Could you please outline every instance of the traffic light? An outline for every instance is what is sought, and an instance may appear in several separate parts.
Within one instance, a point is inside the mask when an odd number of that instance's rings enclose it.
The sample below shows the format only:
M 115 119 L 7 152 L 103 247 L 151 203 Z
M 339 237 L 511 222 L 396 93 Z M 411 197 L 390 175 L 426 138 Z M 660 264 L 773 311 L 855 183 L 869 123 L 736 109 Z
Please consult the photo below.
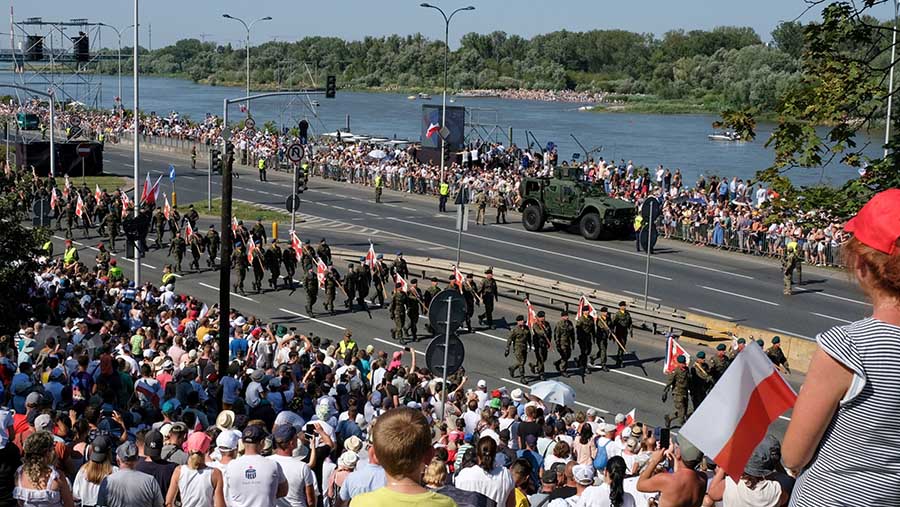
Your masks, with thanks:
M 234 146 L 232 142 L 227 142 L 225 148 L 224 164 L 228 167 L 230 172 L 232 170 L 234 161 Z
M 295 182 L 296 190 L 297 194 L 303 193 L 307 186 L 307 178 L 306 171 L 304 167 L 298 167 L 297 170 L 297 178 Z
M 214 173 L 222 173 L 222 159 L 220 150 L 216 149 L 212 149 L 210 152 L 211 168 Z
M 336 76 L 332 75 L 328 75 L 326 79 L 326 86 L 325 97 L 331 99 L 335 98 L 336 94 Z

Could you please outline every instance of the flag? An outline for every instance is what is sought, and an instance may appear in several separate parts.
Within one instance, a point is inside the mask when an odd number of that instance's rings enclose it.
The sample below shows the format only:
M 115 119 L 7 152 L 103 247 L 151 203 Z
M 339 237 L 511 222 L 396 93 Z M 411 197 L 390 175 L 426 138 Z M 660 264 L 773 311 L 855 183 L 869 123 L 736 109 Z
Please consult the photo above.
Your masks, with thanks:
M 172 209 L 167 198 L 168 197 L 164 195 L 164 200 L 163 213 L 166 220 L 171 220 L 171 217 Z
M 176 178 L 176 172 L 175 168 L 173 164 L 169 164 L 169 178 L 171 183 L 174 183 Z
M 197 320 L 202 319 L 207 315 L 209 311 L 209 306 L 205 303 L 204 303 L 201 309 Z
M 161 174 L 157 180 L 152 187 L 150 187 L 144 200 L 146 202 L 155 204 L 158 198 L 159 190 L 159 186 L 162 176 Z
M 409 285 L 407 281 L 398 273 L 394 273 L 394 278 L 395 284 L 400 284 L 401 286 L 401 290 L 404 292 L 409 292 Z
M 130 200 L 127 195 L 124 191 L 121 195 L 122 207 L 122 216 L 123 218 L 127 216 L 128 214 L 128 209 L 131 204 Z
M 98 205 L 101 203 L 102 197 L 103 192 L 101 190 L 98 184 L 95 184 L 95 192 L 94 194 L 95 200 Z
M 236 216 L 232 216 L 232 221 L 231 228 L 233 233 L 237 232 L 239 228 L 239 222 Z
M 533 306 L 528 299 L 525 299 L 524 302 L 526 306 L 527 316 L 526 318 L 529 329 L 537 323 L 537 316 Z
M 324 289 L 325 287 L 326 274 L 328 270 L 328 268 L 320 258 L 316 257 L 316 272 L 319 285 L 320 288 Z
M 376 264 L 376 259 L 377 259 L 373 244 L 370 241 L 370 247 L 365 256 L 364 264 L 368 266 L 372 270 L 374 271 Z
M 64 183 L 64 187 L 62 192 L 64 197 L 68 198 L 71 185 L 68 174 L 65 175 Z
M 635 420 L 636 409 L 633 408 L 626 416 L 625 423 L 625 425 L 630 427 L 634 424 Z
M 56 209 L 58 205 L 58 195 L 57 190 L 55 187 L 51 189 L 50 204 L 51 209 Z
M 255 255 L 255 250 L 256 252 L 257 248 L 254 241 L 250 240 L 248 243 L 248 247 L 247 256 L 248 262 L 253 263 Z
M 587 298 L 586 296 L 582 295 L 579 301 L 577 310 L 576 319 L 581 319 L 582 315 L 586 313 L 592 317 L 597 318 L 597 313 L 593 306 Z
M 434 134 L 439 132 L 441 128 L 440 121 L 440 110 L 434 109 L 429 115 L 429 125 L 426 131 L 426 138 L 431 138 Z
M 186 225 L 185 230 L 185 239 L 189 241 L 194 233 L 193 229 L 190 224 L 189 221 Z
M 247 112 L 247 108 L 246 104 L 241 104 L 239 107 L 239 109 L 241 113 L 245 113 Z
M 302 242 L 292 229 L 289 234 L 291 243 L 291 247 L 295 254 L 297 260 L 299 263 L 302 259 L 303 252 L 302 247 Z
M 82 218 L 83 215 L 85 211 L 84 208 L 84 203 L 80 194 L 79 193 L 77 197 L 75 213 L 77 217 Z
M 145 181 L 143 185 L 141 196 L 139 202 L 144 203 L 147 199 L 147 197 L 150 190 L 150 174 L 149 171 L 146 175 Z
M 676 340 L 672 335 L 667 336 L 666 351 L 666 359 L 663 368 L 663 373 L 668 374 L 675 370 L 678 364 L 677 357 L 682 355 L 686 357 L 687 363 L 690 363 L 691 356 L 687 352 Z
M 456 266 L 453 266 L 453 273 L 454 281 L 459 289 L 462 290 L 462 288 L 464 281 L 464 277 L 461 272 L 460 272 Z
M 770 424 L 795 404 L 797 395 L 768 358 L 763 350 L 754 342 L 750 342 L 724 373 L 715 386 L 681 429 L 680 433 L 724 469 L 728 476 L 738 482 L 755 447 L 764 439 Z

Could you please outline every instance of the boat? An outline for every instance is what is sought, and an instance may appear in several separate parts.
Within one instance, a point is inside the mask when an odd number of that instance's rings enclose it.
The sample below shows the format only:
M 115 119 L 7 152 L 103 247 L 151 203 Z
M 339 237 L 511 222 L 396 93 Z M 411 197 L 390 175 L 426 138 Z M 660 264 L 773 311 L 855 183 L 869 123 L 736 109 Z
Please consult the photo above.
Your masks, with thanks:
M 712 134 L 708 135 L 708 139 L 714 141 L 718 141 L 733 142 L 742 141 L 741 137 L 738 133 L 731 131 L 727 131 L 725 132 Z
M 311 101 L 311 105 L 315 107 L 319 107 L 320 105 L 319 101 L 316 100 L 312 100 L 314 101 Z
M 593 106 L 582 106 L 578 108 L 578 111 L 583 111 L 581 112 L 587 111 L 591 111 L 593 108 Z
M 430 95 L 426 93 L 420 93 L 416 96 L 421 100 L 430 100 L 432 99 L 431 95 Z
M 409 100 L 416 100 L 417 98 L 417 96 L 413 95 L 411 95 L 406 98 Z

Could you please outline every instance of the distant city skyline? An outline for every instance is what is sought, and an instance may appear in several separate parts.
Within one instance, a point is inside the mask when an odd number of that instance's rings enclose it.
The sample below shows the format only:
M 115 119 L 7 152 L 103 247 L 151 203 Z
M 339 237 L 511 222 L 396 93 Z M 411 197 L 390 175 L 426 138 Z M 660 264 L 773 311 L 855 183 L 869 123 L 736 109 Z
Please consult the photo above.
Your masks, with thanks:
M 419 7 L 420 1 L 394 0 L 378 3 L 365 0 L 336 0 L 332 2 L 273 0 L 222 0 L 218 2 L 155 0 L 140 3 L 140 46 L 157 48 L 171 44 L 181 39 L 191 38 L 243 46 L 246 32 L 239 22 L 222 18 L 224 12 L 248 21 L 270 15 L 274 20 L 258 23 L 253 30 L 251 44 L 256 45 L 273 40 L 292 41 L 308 36 L 333 36 L 354 41 L 369 36 L 422 34 L 431 39 L 442 39 L 444 25 L 439 13 Z M 488 33 L 497 30 L 527 38 L 557 30 L 582 31 L 597 29 L 619 29 L 661 36 L 669 30 L 711 29 L 717 26 L 751 26 L 765 42 L 771 39 L 770 33 L 779 22 L 794 19 L 803 13 L 806 6 L 803 0 L 756 0 L 752 2 L 695 0 L 632 0 L 624 4 L 607 0 L 564 0 L 548 9 L 546 0 L 434 0 L 433 4 L 448 10 L 469 5 L 475 6 L 477 11 L 462 13 L 454 19 L 451 29 L 451 46 L 457 47 L 462 36 L 469 32 Z M 89 2 L 50 0 L 40 2 L 12 1 L 16 22 L 32 17 L 41 17 L 46 21 L 59 21 L 80 18 L 124 28 L 132 23 L 132 1 L 93 0 Z M 104 30 L 101 36 L 102 46 L 114 47 L 116 38 L 113 30 Z M 882 20 L 891 16 L 890 6 L 884 5 L 870 12 Z M 821 10 L 817 9 L 806 13 L 800 20 L 807 21 L 817 18 Z M 0 47 L 9 47 L 9 33 L 0 36 Z M 128 30 L 123 37 L 123 45 L 130 45 L 132 35 Z

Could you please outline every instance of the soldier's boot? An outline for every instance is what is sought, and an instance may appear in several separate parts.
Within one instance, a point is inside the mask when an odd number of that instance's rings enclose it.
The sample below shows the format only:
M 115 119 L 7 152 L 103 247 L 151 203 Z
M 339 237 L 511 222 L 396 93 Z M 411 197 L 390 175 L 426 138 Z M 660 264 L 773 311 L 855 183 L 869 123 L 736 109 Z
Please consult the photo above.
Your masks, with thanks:
M 511 366 L 512 367 L 508 367 L 508 372 L 509 370 L 510 377 L 514 377 L 515 375 L 515 367 Z
M 670 428 L 671 426 L 672 419 L 670 415 L 668 414 L 664 415 L 665 425 L 666 428 Z

